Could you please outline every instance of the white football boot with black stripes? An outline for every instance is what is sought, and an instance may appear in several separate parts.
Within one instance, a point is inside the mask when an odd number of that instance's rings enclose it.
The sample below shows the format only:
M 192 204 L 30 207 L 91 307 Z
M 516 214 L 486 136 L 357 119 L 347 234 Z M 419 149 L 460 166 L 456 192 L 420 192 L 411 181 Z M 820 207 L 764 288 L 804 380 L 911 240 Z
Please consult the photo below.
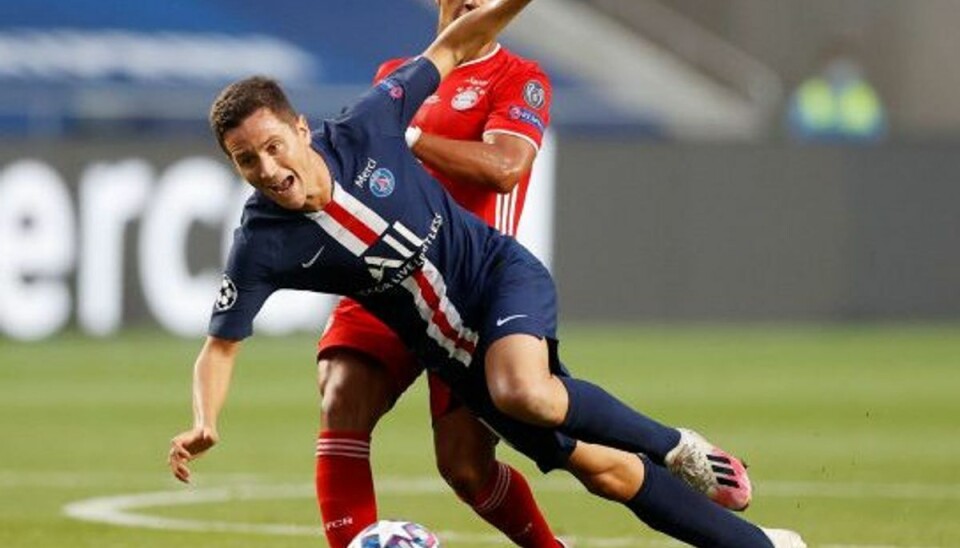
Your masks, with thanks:
M 775 529 L 761 528 L 775 548 L 807 548 L 807 546 L 799 534 L 793 531 L 784 529 Z
M 752 487 L 744 465 L 740 460 L 710 443 L 699 434 L 691 430 L 680 428 L 681 439 L 677 446 L 666 455 L 665 464 L 672 474 L 680 478 L 718 504 L 730 510 L 739 511 L 745 510 L 751 501 Z

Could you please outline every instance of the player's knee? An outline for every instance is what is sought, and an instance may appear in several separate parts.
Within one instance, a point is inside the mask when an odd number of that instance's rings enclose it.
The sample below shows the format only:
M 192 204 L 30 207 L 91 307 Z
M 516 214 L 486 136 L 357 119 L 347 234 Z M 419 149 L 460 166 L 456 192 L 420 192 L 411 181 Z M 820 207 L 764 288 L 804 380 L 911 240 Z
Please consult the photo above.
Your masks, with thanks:
M 395 398 L 392 381 L 386 370 L 375 362 L 352 353 L 339 352 L 324 356 L 318 360 L 319 382 L 321 397 L 321 422 L 325 428 L 336 430 L 372 431 L 381 416 L 391 408 Z
M 434 445 L 437 468 L 440 474 L 460 498 L 468 502 L 476 500 L 487 485 L 496 469 L 496 455 L 495 450 L 497 438 L 464 407 L 458 407 L 453 410 L 434 418 Z
M 379 417 L 375 405 L 360 405 L 357 401 L 352 401 L 348 394 L 349 390 L 338 384 L 327 384 L 321 399 L 321 422 L 326 428 L 339 430 L 344 429 L 363 431 L 370 431 Z
M 514 416 L 520 414 L 525 414 L 526 410 L 533 403 L 535 396 L 532 390 L 525 386 L 513 383 L 509 384 L 505 383 L 498 383 L 490 386 L 490 393 L 492 401 L 498 410 L 508 415 Z
M 493 450 L 489 447 L 478 447 L 468 443 L 460 444 L 451 439 L 451 443 L 439 444 L 436 448 L 436 465 L 441 476 L 457 495 L 461 499 L 470 503 L 479 497 L 494 471 L 496 464 Z
M 490 472 L 486 467 L 470 459 L 466 460 L 444 459 L 438 455 L 437 468 L 441 476 L 460 499 L 469 502 L 475 501 L 482 491 Z
M 544 382 L 493 382 L 489 388 L 492 401 L 498 410 L 507 415 L 529 423 L 547 426 L 553 426 L 556 422 L 553 410 L 555 406 L 551 400 L 551 392 Z

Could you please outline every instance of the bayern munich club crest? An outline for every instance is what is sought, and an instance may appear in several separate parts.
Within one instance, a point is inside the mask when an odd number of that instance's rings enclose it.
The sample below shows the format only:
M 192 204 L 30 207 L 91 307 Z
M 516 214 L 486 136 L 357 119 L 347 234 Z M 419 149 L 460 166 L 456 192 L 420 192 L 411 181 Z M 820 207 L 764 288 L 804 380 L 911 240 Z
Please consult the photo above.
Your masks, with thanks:
M 470 109 L 478 103 L 480 98 L 480 94 L 476 89 L 469 88 L 456 94 L 451 101 L 451 106 L 454 110 L 461 111 Z
M 546 98 L 546 93 L 542 84 L 536 80 L 530 80 L 525 84 L 523 92 L 525 102 L 531 107 L 538 110 L 544 106 Z
M 229 277 L 224 273 L 218 296 L 215 302 L 215 309 L 218 311 L 225 311 L 230 309 L 236 303 L 238 296 L 238 292 L 235 285 Z
M 389 169 L 383 168 L 379 168 L 372 173 L 369 179 L 369 187 L 374 196 L 381 198 L 385 198 L 393 193 L 395 186 L 395 177 Z

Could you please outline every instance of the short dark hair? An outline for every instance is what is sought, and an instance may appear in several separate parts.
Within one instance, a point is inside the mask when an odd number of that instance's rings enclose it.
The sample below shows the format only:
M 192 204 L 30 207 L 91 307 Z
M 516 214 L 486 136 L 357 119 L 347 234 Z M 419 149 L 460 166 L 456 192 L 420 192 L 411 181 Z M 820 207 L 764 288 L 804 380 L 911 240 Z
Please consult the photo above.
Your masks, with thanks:
M 297 115 L 278 82 L 263 76 L 253 76 L 234 82 L 222 90 L 212 105 L 209 116 L 210 126 L 221 148 L 227 153 L 224 143 L 224 135 L 229 131 L 241 125 L 245 119 L 262 108 L 267 108 L 280 118 L 292 124 L 296 121 Z

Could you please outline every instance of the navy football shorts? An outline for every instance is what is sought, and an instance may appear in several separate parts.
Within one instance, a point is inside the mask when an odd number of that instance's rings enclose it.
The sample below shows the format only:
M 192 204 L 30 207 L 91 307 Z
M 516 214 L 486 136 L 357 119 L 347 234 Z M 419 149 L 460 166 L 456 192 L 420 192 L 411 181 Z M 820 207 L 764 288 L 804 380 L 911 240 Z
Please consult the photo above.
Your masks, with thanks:
M 480 326 L 480 344 L 481 350 L 499 339 L 512 334 L 529 334 L 539 338 L 556 339 L 557 321 L 557 297 L 554 282 L 548 270 L 528 251 L 520 245 L 514 245 L 507 248 L 497 260 L 482 291 L 483 315 Z
M 506 336 L 516 334 L 528 334 L 547 341 L 551 373 L 561 376 L 570 375 L 559 359 L 556 335 L 556 320 L 557 302 L 555 286 L 547 269 L 525 249 L 518 245 L 509 248 L 500 258 L 485 286 L 482 296 L 484 310 L 483 321 L 480 331 L 480 344 L 463 386 L 453 390 L 476 416 L 510 445 L 535 462 L 544 473 L 565 466 L 577 442 L 554 429 L 531 425 L 503 414 L 493 404 L 487 388 L 483 367 L 486 350 L 492 343 Z

